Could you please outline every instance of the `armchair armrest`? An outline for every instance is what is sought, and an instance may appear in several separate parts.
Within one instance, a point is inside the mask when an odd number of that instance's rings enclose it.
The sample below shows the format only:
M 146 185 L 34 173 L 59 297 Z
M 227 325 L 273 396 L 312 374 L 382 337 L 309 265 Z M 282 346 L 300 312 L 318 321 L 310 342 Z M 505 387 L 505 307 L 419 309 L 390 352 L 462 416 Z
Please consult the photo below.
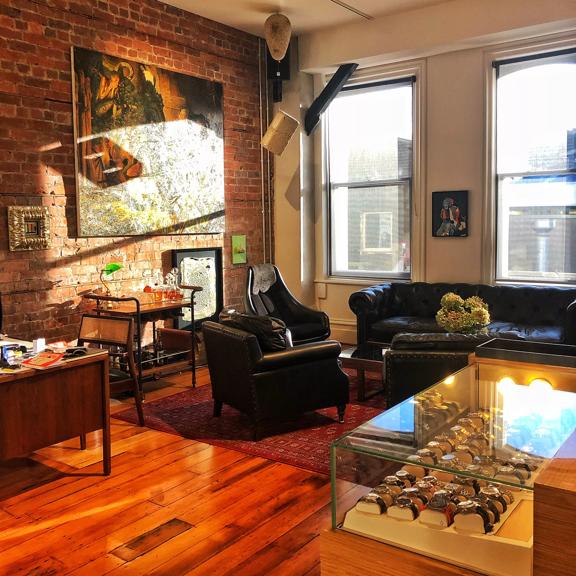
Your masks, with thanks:
M 576 345 L 576 300 L 567 307 L 564 323 L 564 343 L 574 345 Z
M 300 302 L 287 290 L 285 297 L 285 303 L 289 310 L 290 316 L 294 322 L 301 323 L 305 323 L 309 322 L 321 324 L 324 328 L 329 329 L 329 318 L 325 312 L 306 306 Z
M 288 348 L 284 351 L 264 353 L 261 359 L 254 365 L 254 372 L 263 372 L 287 367 L 315 361 L 324 360 L 332 358 L 336 359 L 340 356 L 341 348 L 340 343 L 335 341 L 325 341 L 306 344 Z

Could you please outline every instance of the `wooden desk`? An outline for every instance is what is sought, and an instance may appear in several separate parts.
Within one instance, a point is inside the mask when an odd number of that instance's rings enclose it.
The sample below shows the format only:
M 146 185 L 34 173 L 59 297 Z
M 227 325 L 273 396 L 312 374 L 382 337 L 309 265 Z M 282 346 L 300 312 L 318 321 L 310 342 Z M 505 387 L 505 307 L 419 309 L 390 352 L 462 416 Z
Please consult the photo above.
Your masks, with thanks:
M 99 429 L 103 431 L 102 445 L 104 474 L 109 475 L 111 470 L 110 418 L 109 405 L 109 365 L 107 351 L 93 350 L 85 356 L 44 370 L 22 369 L 11 374 L 0 373 L 0 460 L 24 456 L 34 451 Z

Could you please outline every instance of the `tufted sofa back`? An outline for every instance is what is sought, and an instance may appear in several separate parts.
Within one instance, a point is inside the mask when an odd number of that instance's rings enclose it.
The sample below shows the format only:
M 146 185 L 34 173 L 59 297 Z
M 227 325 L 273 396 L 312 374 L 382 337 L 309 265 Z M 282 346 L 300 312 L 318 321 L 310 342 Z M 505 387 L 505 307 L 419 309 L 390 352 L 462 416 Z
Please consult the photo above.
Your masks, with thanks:
M 504 321 L 532 325 L 554 325 L 561 324 L 568 305 L 576 299 L 576 289 L 559 287 L 519 286 L 510 285 L 504 286 L 488 286 L 488 285 L 413 282 L 415 283 L 392 283 L 390 296 L 386 303 L 390 315 L 427 317 L 433 318 L 440 307 L 440 300 L 445 293 L 454 292 L 465 298 L 475 295 L 480 296 L 488 305 L 492 321 Z

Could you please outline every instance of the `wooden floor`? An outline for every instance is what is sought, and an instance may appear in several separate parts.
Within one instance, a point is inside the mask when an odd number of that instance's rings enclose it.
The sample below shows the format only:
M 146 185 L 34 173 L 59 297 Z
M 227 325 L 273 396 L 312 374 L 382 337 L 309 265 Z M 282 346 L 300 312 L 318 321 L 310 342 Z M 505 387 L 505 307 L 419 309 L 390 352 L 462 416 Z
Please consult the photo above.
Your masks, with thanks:
M 87 451 L 80 451 L 75 440 L 39 451 L 30 457 L 0 464 L 0 575 L 46 576 L 72 574 L 80 576 L 121 575 L 155 576 L 206 575 L 316 575 L 320 573 L 318 533 L 330 523 L 330 487 L 328 478 L 296 468 L 112 419 L 112 476 L 104 477 L 101 473 L 99 434 L 89 434 Z M 147 393 L 147 401 L 174 393 L 190 385 L 190 373 L 165 378 L 163 387 Z M 343 497 L 351 500 L 357 496 L 352 486 L 344 486 Z M 199 385 L 209 384 L 206 369 L 200 369 Z M 126 401 L 112 406 L 112 411 L 126 408 Z

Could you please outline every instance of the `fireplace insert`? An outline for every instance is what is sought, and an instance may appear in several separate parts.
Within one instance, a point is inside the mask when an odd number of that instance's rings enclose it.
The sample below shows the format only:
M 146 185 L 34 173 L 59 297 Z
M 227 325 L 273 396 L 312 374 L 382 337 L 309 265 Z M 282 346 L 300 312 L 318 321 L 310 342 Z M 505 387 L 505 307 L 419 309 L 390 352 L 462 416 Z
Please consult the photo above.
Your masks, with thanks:
M 196 327 L 206 320 L 217 321 L 223 306 L 223 283 L 222 250 L 219 246 L 214 248 L 196 248 L 172 250 L 172 265 L 179 270 L 179 285 L 186 285 L 201 286 L 203 290 L 195 294 L 194 318 Z M 177 318 L 176 329 L 191 329 L 191 310 L 184 308 L 184 316 Z M 190 297 L 189 291 L 185 291 L 185 300 Z

